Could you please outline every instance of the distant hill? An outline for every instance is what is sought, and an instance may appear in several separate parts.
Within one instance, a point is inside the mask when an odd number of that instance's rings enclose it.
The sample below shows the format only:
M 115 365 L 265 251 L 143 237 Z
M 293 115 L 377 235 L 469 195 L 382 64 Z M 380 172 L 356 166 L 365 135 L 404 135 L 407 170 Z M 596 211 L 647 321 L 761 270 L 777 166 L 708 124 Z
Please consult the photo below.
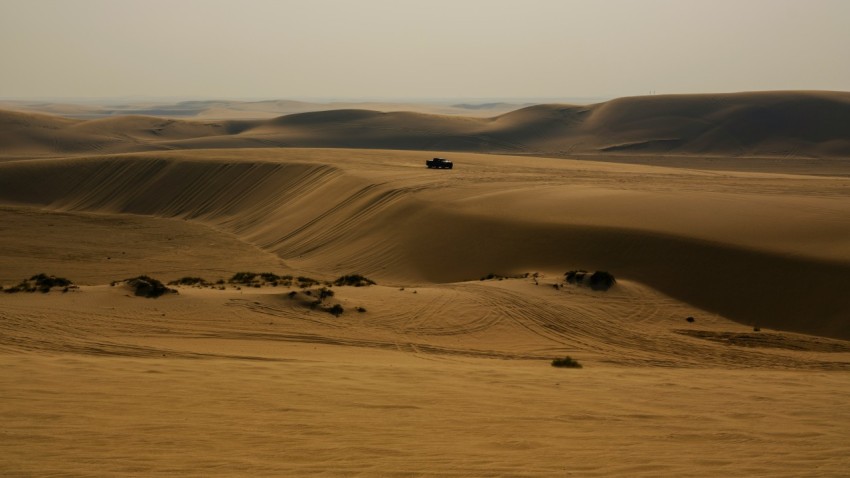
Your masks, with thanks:
M 243 147 L 319 147 L 454 151 L 554 155 L 647 155 L 806 158 L 850 158 L 850 92 L 757 92 L 709 95 L 664 95 L 621 98 L 591 105 L 548 104 L 531 106 L 488 118 L 406 112 L 380 112 L 361 108 L 299 113 L 261 120 L 191 121 L 140 116 L 127 116 L 85 121 L 35 114 L 0 111 L 0 147 L 6 155 L 73 154 L 88 151 L 118 152 L 150 150 Z

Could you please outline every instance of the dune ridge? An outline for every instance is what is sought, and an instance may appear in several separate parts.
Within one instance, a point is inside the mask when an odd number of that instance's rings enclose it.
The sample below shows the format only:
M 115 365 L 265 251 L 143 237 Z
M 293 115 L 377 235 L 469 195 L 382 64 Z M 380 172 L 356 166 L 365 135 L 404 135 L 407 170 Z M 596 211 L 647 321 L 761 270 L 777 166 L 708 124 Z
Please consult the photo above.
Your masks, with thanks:
M 704 95 L 664 95 L 621 98 L 591 105 L 536 105 L 488 118 L 406 112 L 384 112 L 356 109 L 303 112 L 266 120 L 190 121 L 139 116 L 117 117 L 85 121 L 31 114 L 0 112 L 0 144 L 6 156 L 58 155 L 91 152 L 125 152 L 170 149 L 196 149 L 250 147 L 319 147 L 451 151 L 547 155 L 710 156 L 746 158 L 796 158 L 847 159 L 850 153 L 850 92 L 789 91 Z
M 662 192 L 645 196 L 590 187 L 575 191 L 575 164 L 550 159 L 547 165 L 565 164 L 562 177 L 543 185 L 525 169 L 506 174 L 531 158 L 505 158 L 506 164 L 490 178 L 480 171 L 453 177 L 434 176 L 419 165 L 406 164 L 403 153 L 335 151 L 292 150 L 294 157 L 267 150 L 222 151 L 217 159 L 211 152 L 146 154 L 74 159 L 11 162 L 0 165 L 0 201 L 52 210 L 134 214 L 193 220 L 227 231 L 280 257 L 294 268 L 327 275 L 358 271 L 385 281 L 442 283 L 473 280 L 488 272 L 514 273 L 545 268 L 550 272 L 572 266 L 615 271 L 619 277 L 639 281 L 674 297 L 744 323 L 850 339 L 850 304 L 840 286 L 850 273 L 847 251 L 839 244 L 815 253 L 808 249 L 825 234 L 840 235 L 834 226 L 818 226 L 825 212 L 811 217 L 811 236 L 802 236 L 796 246 L 763 244 L 774 235 L 769 228 L 783 221 L 787 210 L 782 202 L 771 208 L 757 209 L 766 232 L 712 236 L 695 228 L 704 221 L 723 221 L 729 211 L 719 209 L 716 216 L 693 216 L 689 208 L 702 208 L 705 204 L 681 198 L 665 223 L 645 229 L 645 218 L 624 222 L 617 214 L 631 201 L 668 201 Z M 600 203 L 583 218 L 577 209 L 572 217 L 553 217 L 540 205 L 575 202 Z M 825 198 L 818 207 L 839 208 L 828 214 L 846 214 L 843 204 Z M 482 190 L 466 185 L 472 179 L 493 183 Z M 493 158 L 469 156 L 466 160 L 491 165 Z M 530 200 L 524 190 L 530 186 L 538 190 Z M 669 177 L 661 175 L 657 184 L 667 184 Z M 599 171 L 599 177 L 610 178 L 610 171 Z M 739 233 L 749 229 L 726 224 Z

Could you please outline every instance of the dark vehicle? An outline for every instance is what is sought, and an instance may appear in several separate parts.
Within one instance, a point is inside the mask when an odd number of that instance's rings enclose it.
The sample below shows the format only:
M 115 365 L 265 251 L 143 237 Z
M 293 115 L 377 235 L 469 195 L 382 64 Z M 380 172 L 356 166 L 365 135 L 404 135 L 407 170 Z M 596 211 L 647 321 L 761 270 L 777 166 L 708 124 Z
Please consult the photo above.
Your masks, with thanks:
M 436 158 L 436 157 L 430 160 L 426 160 L 426 165 L 428 168 L 447 169 L 452 169 L 453 165 L 452 161 L 444 158 Z

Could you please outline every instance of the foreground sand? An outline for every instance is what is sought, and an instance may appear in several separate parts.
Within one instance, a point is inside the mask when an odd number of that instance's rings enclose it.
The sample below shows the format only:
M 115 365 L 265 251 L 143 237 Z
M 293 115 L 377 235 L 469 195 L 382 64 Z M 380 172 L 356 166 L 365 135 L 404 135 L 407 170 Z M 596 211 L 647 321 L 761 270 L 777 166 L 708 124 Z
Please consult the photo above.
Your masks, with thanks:
M 850 467 L 850 349 L 845 286 L 850 268 L 848 180 L 842 177 L 707 171 L 456 153 L 457 170 L 425 170 L 426 152 L 256 149 L 172 152 L 0 163 L 0 284 L 8 286 L 39 271 L 66 276 L 82 286 L 73 292 L 0 294 L 0 474 L 7 476 L 430 476 L 843 476 Z M 179 294 L 144 300 L 111 281 L 145 273 L 166 280 L 192 275 L 215 281 L 248 269 L 329 279 L 356 271 L 378 281 L 377 287 L 333 287 L 344 312 L 339 318 L 290 297 L 300 287 L 179 288 Z M 611 270 L 620 281 L 606 293 L 563 284 L 563 271 L 575 268 Z M 583 370 L 554 369 L 549 360 L 567 354 L 580 360 Z M 538 276 L 480 281 L 489 272 L 507 275 L 537 272 Z
M 747 335 L 747 329 L 703 312 L 693 326 L 681 320 L 682 305 L 630 283 L 605 299 L 586 291 L 561 292 L 520 279 L 401 290 L 389 287 L 337 288 L 337 299 L 368 310 L 339 317 L 303 308 L 287 297 L 288 288 L 224 291 L 180 288 L 180 294 L 153 300 L 133 297 L 121 286 L 93 286 L 75 292 L 3 297 L 0 364 L 0 417 L 4 422 L 0 469 L 4 476 L 234 476 L 843 476 L 849 464 L 850 407 L 847 403 L 850 343 L 766 331 L 778 341 L 744 345 L 703 340 L 674 332 L 685 328 Z M 581 359 L 585 369 L 567 370 L 550 367 L 548 358 L 568 354 Z
M 4 476 L 656 476 L 766 476 L 805 477 L 846 476 L 850 440 L 847 373 L 749 370 L 596 367 L 565 372 L 538 362 L 459 359 L 395 352 L 378 352 L 289 344 L 277 347 L 282 357 L 277 361 L 158 359 L 70 356 L 2 356 L 0 415 L 4 421 L 0 468 Z

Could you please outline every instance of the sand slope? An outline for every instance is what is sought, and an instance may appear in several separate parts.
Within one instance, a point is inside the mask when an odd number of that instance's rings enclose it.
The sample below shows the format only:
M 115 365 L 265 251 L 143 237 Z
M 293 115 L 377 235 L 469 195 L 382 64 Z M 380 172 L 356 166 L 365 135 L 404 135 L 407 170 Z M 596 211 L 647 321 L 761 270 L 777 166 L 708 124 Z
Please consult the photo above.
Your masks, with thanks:
M 850 466 L 850 380 L 850 297 L 850 181 L 848 174 L 847 94 L 822 92 L 627 98 L 590 106 L 542 105 L 488 118 L 343 109 L 259 120 L 181 121 L 129 115 L 85 121 L 34 114 L 0 112 L 0 286 L 8 288 L 39 272 L 71 278 L 79 286 L 47 293 L 0 293 L 0 475 L 7 476 L 678 476 L 844 477 Z M 227 280 L 243 270 L 330 281 L 343 274 L 363 273 L 379 285 L 351 287 L 317 284 L 240 285 Z M 201 276 L 213 286 L 174 286 L 179 293 L 146 300 L 118 280 L 144 274 L 166 281 Z M 563 273 L 570 269 L 608 270 L 619 282 L 605 293 L 566 283 Z M 428 170 L 423 164 L 436 151 L 520 152 L 516 156 L 451 152 L 455 170 Z M 556 370 L 549 361 L 569 354 L 585 368 Z M 604 162 L 611 159 L 672 164 L 678 168 Z M 537 158 L 540 153 L 597 160 Z M 229 105 L 198 104 L 186 108 L 233 108 Z
M 711 95 L 669 95 L 623 98 L 592 105 L 537 105 L 489 118 L 351 109 L 300 113 L 267 120 L 222 121 L 215 123 L 196 123 L 140 117 L 111 118 L 80 123 L 55 119 L 49 137 L 39 133 L 46 118 L 36 114 L 31 121 L 22 122 L 20 113 L 3 112 L 1 122 L 15 125 L 0 138 L 4 155 L 68 154 L 91 150 L 120 152 L 146 150 L 251 147 L 321 147 L 517 153 L 543 155 L 621 155 L 639 157 L 649 155 L 766 158 L 850 158 L 850 92 L 761 92 Z
M 463 168 L 450 173 L 422 168 L 426 154 L 382 151 L 304 150 L 223 150 L 218 152 L 164 153 L 67 160 L 9 162 L 0 166 L 0 200 L 54 210 L 148 215 L 196 221 L 227 232 L 277 255 L 295 268 L 325 275 L 359 272 L 398 283 L 465 281 L 493 272 L 505 274 L 540 270 L 557 274 L 573 268 L 613 271 L 616 276 L 639 281 L 694 305 L 745 323 L 845 338 L 850 337 L 850 305 L 841 286 L 850 274 L 850 224 L 845 179 L 735 173 L 718 174 L 635 166 L 586 165 L 581 162 L 513 157 L 459 155 Z

